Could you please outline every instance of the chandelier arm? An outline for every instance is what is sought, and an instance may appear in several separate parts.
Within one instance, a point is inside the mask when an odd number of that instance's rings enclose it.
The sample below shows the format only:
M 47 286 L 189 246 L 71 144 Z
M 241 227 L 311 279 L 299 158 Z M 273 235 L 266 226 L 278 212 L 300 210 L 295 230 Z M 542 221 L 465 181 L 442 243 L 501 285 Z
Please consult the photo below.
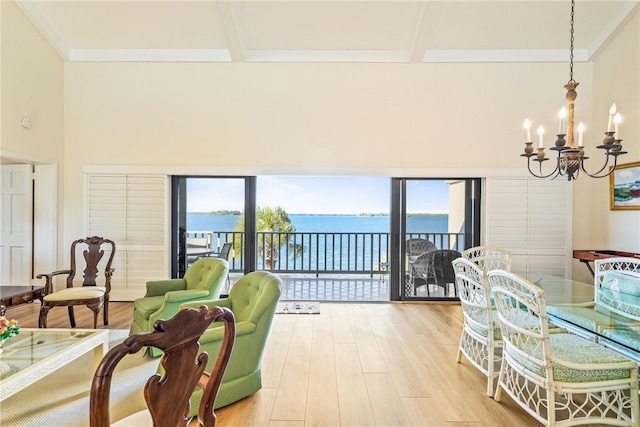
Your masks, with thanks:
M 559 160 L 557 163 L 556 167 L 552 172 L 547 175 L 544 175 L 542 171 L 542 161 L 539 161 L 539 169 L 540 173 L 538 174 L 537 174 L 532 170 L 531 165 L 531 159 L 529 156 L 527 165 L 529 170 L 530 174 L 537 178 L 540 178 L 545 179 L 551 177 L 553 179 L 559 175 L 560 168 L 559 167 Z M 553 177 L 551 176 L 554 175 Z
M 581 166 L 581 169 L 589 176 L 593 178 L 603 178 L 608 176 L 615 170 L 617 163 L 617 156 L 613 156 L 614 158 L 613 164 L 607 173 L 603 174 L 600 173 L 605 170 L 605 169 L 608 165 L 610 156 L 609 153 L 605 153 L 606 157 L 606 161 L 602 168 L 598 171 L 594 173 L 588 173 L 584 167 L 584 162 Z
M 581 162 L 581 168 L 588 176 L 592 177 L 596 177 L 608 166 L 609 162 L 609 154 L 605 152 L 606 159 L 605 163 L 603 165 L 597 172 L 591 173 L 587 171 L 584 165 L 584 161 Z

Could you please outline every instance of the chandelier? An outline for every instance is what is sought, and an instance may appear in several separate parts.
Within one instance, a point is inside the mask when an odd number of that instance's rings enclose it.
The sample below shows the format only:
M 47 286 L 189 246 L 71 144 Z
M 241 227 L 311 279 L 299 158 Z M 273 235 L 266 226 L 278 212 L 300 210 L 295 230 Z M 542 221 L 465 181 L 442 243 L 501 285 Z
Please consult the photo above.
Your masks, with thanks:
M 537 178 L 549 178 L 553 179 L 559 176 L 566 176 L 569 181 L 577 179 L 580 171 L 594 178 L 602 178 L 611 174 L 617 165 L 617 157 L 627 153 L 622 148 L 619 130 L 621 117 L 616 111 L 615 102 L 610 108 L 607 128 L 602 144 L 595 147 L 604 151 L 605 161 L 601 168 L 590 174 L 585 168 L 584 162 L 589 158 L 584 153 L 583 136 L 585 128 L 581 122 L 578 126 L 578 142 L 576 147 L 574 135 L 575 101 L 577 96 L 576 87 L 580 84 L 573 79 L 574 25 L 574 18 L 575 0 L 571 0 L 570 38 L 570 67 L 569 82 L 563 87 L 567 90 L 566 99 L 568 106 L 560 111 L 559 131 L 554 145 L 549 149 L 557 152 L 555 168 L 549 173 L 543 172 L 543 163 L 550 159 L 545 156 L 545 151 L 543 138 L 544 129 L 541 125 L 538 129 L 538 144 L 537 153 L 534 153 L 533 143 L 531 137 L 531 123 L 528 119 L 524 121 L 527 137 L 524 153 L 520 155 L 527 158 L 528 171 Z M 537 162 L 539 166 L 532 169 L 532 162 Z M 613 158 L 611 167 L 607 170 L 612 156 Z

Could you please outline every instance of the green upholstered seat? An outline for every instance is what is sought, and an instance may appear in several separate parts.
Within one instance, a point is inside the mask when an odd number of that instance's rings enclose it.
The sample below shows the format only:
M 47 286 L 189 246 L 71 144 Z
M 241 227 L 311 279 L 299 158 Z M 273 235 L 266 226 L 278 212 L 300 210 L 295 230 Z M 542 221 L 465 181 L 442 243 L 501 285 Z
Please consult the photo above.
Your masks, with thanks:
M 554 358 L 561 360 L 564 364 L 552 363 L 554 380 L 568 383 L 604 381 L 628 378 L 630 374 L 629 369 L 606 368 L 608 364 L 625 363 L 628 359 L 603 346 L 568 333 L 549 334 L 550 351 Z M 516 351 L 511 355 L 526 368 L 542 378 L 546 376 L 545 366 L 539 364 L 520 356 Z M 541 347 L 531 348 L 531 352 L 538 359 L 543 359 Z M 589 369 L 584 366 L 593 366 L 599 364 L 604 367 L 597 369 Z M 578 366 L 578 368 L 571 367 Z
M 215 408 L 226 406 L 256 392 L 262 387 L 261 374 L 261 361 L 266 342 L 281 291 L 281 279 L 273 273 L 262 271 L 255 271 L 247 274 L 237 281 L 232 288 L 228 298 L 205 303 L 210 308 L 216 306 L 229 308 L 234 314 L 236 321 L 236 338 L 233 351 L 222 382 L 215 404 Z M 201 337 L 200 341 L 201 349 L 208 353 L 211 361 L 215 360 L 222 342 L 223 330 L 217 325 L 213 325 Z M 201 392 L 197 389 L 192 398 L 192 408 L 198 408 Z M 182 304 L 182 307 L 196 307 L 197 303 Z M 211 362 L 206 369 L 208 373 L 212 366 Z
M 154 322 L 160 319 L 168 319 L 174 316 L 180 309 L 182 303 L 196 301 L 194 307 L 199 308 L 202 303 L 218 299 L 225 282 L 228 271 L 228 261 L 217 258 L 204 258 L 197 261 L 189 267 L 182 279 L 173 279 L 150 281 L 146 283 L 147 290 L 145 296 L 134 301 L 134 318 L 130 328 L 130 335 L 141 332 L 152 331 Z M 158 356 L 162 353 L 156 349 L 149 349 L 154 356 Z

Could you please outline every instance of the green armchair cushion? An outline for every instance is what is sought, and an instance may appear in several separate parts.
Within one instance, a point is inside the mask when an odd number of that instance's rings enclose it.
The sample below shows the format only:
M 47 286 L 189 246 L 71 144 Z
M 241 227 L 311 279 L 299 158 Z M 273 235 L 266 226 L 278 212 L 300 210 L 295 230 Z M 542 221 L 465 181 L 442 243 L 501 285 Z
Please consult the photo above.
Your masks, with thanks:
M 145 296 L 134 301 L 134 318 L 130 330 L 130 335 L 141 332 L 152 331 L 154 321 L 161 319 L 167 319 L 173 317 L 180 309 L 181 304 L 192 301 L 212 301 L 219 297 L 228 273 L 228 261 L 217 258 L 208 258 L 198 260 L 190 266 L 182 279 L 174 279 L 150 281 L 146 284 L 146 292 Z M 160 355 L 159 351 L 155 351 L 153 355 Z
M 281 290 L 281 280 L 277 275 L 263 271 L 256 271 L 244 276 L 233 285 L 228 298 L 207 302 L 205 306 L 212 307 L 216 306 L 227 307 L 233 311 L 236 321 L 236 338 L 233 351 L 222 382 L 215 404 L 215 408 L 228 405 L 254 393 L 261 388 L 261 360 Z M 220 350 L 223 331 L 219 325 L 212 325 L 200 338 L 201 349 L 209 353 L 210 362 L 205 371 L 210 372 L 214 361 Z M 197 389 L 192 398 L 191 408 L 198 408 L 201 392 Z M 200 307 L 200 303 L 181 304 L 181 308 L 190 307 Z

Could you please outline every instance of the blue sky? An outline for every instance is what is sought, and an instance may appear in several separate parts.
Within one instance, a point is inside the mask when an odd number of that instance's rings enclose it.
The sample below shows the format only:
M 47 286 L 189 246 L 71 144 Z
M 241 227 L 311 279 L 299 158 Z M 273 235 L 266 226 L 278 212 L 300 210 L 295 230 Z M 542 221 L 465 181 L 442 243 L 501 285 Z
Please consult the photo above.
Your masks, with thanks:
M 321 177 L 299 176 L 260 176 L 257 180 L 257 201 L 259 206 L 281 206 L 290 214 L 328 214 L 389 213 L 390 179 L 385 177 Z M 242 210 L 244 204 L 243 191 L 244 185 L 241 179 L 228 178 L 220 179 L 192 178 L 188 180 L 188 189 L 187 212 L 205 212 L 219 210 Z M 428 181 L 414 180 L 408 182 L 408 213 L 444 213 L 448 211 L 448 185 L 443 181 Z

